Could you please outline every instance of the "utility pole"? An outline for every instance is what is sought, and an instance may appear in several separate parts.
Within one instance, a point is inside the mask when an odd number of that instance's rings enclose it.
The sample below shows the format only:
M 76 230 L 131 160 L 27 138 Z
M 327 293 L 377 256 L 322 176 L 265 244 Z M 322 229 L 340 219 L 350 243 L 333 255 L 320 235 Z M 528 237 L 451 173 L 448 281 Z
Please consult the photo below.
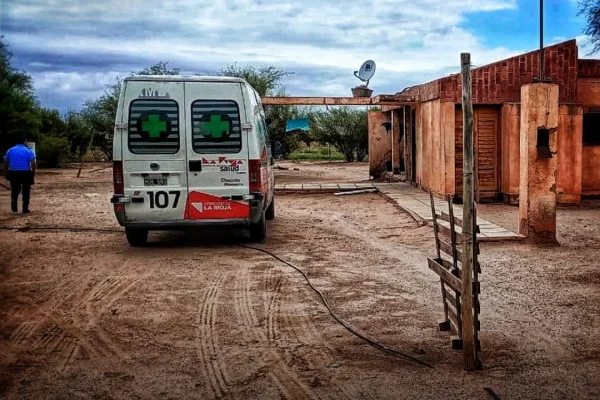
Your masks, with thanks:
M 540 43 L 539 56 L 539 66 L 538 77 L 534 78 L 534 82 L 549 82 L 544 75 L 545 73 L 545 68 L 544 45 L 544 0 L 540 0 L 539 9 L 539 39 Z
M 540 53 L 539 72 L 539 76 L 540 82 L 544 82 L 544 37 L 543 39 L 544 31 L 544 0 L 540 0 Z
M 461 53 L 462 91 L 463 131 L 463 215 L 462 238 L 463 242 L 462 249 L 461 304 L 464 370 L 475 370 L 476 354 L 474 332 L 473 301 L 473 258 L 474 250 L 473 235 L 474 225 L 473 220 L 474 210 L 474 129 L 471 78 L 471 64 L 470 53 Z

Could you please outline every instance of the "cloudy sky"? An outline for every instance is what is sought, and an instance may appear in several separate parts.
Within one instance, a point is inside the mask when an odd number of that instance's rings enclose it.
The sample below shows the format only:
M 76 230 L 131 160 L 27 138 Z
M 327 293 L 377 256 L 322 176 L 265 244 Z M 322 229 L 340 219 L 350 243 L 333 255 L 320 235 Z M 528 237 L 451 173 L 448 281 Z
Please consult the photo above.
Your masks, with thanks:
M 84 100 L 101 94 L 106 84 L 159 61 L 169 61 L 169 66 L 180 68 L 182 73 L 213 74 L 225 65 L 236 62 L 242 65 L 271 65 L 295 73 L 284 80 L 289 95 L 350 95 L 350 88 L 360 83 L 352 74 L 368 58 L 377 62 L 377 71 L 369 86 L 377 93 L 396 93 L 405 87 L 458 71 L 460 52 L 471 52 L 474 65 L 481 65 L 538 47 L 538 0 L 174 0 L 0 0 L 0 31 L 14 55 L 13 64 L 33 76 L 38 96 L 44 106 L 58 108 L 62 111 L 79 108 Z M 583 20 L 577 17 L 576 0 L 546 0 L 546 43 L 552 43 L 577 37 L 584 46 Z

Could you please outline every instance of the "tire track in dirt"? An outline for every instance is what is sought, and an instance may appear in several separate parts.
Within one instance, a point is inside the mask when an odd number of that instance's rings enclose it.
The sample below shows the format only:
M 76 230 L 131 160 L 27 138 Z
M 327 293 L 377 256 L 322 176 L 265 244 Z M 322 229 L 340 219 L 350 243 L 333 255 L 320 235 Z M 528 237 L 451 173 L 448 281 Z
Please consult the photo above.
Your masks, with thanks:
M 100 317 L 118 300 L 127 292 L 141 281 L 146 276 L 130 275 L 123 273 L 119 275 L 108 276 L 85 292 L 74 304 L 72 318 L 64 322 L 65 326 L 66 336 L 61 347 L 59 371 L 66 372 L 74 362 L 77 356 L 83 350 L 90 356 L 112 361 L 120 361 L 126 358 L 126 354 L 121 349 L 106 333 L 103 327 L 98 322 Z M 85 313 L 79 314 L 76 309 L 82 305 L 85 306 Z
M 31 297 L 31 301 L 35 301 L 42 297 L 52 289 L 52 287 L 57 285 L 61 282 L 54 279 L 47 279 L 41 280 L 15 282 L 0 282 L 0 292 L 4 292 L 5 287 L 9 291 L 14 290 L 14 288 L 21 288 L 22 292 L 35 290 L 35 287 L 42 285 L 49 284 L 49 286 L 42 286 L 42 289 L 36 291 L 34 295 Z M 21 303 L 13 305 L 7 314 L 7 318 L 6 318 L 0 322 L 0 332 L 13 321 L 16 316 L 20 315 L 31 305 Z M 32 287 L 34 289 L 26 289 Z
M 221 294 L 224 280 L 227 276 L 223 271 L 213 279 L 213 280 L 202 298 L 199 306 L 200 310 L 198 314 L 197 325 L 196 340 L 199 345 L 197 348 L 197 353 L 205 375 L 211 387 L 213 395 L 218 398 L 222 397 L 228 392 L 231 381 L 226 371 L 226 367 L 223 362 L 223 356 L 217 334 L 215 331 L 215 325 L 217 317 L 218 305 L 218 300 Z
M 39 321 L 25 321 L 18 326 L 13 332 L 9 340 L 14 344 L 18 346 L 24 345 L 27 340 L 29 340 L 37 329 L 40 323 Z
M 108 336 L 98 321 L 105 311 L 143 278 L 139 276 L 122 274 L 107 277 L 88 289 L 90 279 L 81 278 L 78 283 L 72 282 L 57 282 L 39 292 L 37 298 L 43 298 L 47 294 L 56 293 L 63 297 L 57 302 L 52 302 L 52 296 L 36 311 L 40 318 L 33 321 L 27 321 L 18 326 L 11 336 L 11 342 L 18 347 L 30 346 L 31 350 L 52 355 L 52 361 L 58 363 L 58 372 L 66 372 L 82 349 L 86 351 L 87 355 L 114 361 L 123 360 L 126 356 L 122 350 Z M 64 306 L 72 300 L 68 307 Z
M 309 357 L 303 357 L 296 355 L 292 357 L 292 362 L 310 371 L 318 371 L 327 368 L 335 359 L 336 350 L 318 331 L 315 325 L 308 316 L 301 316 L 294 310 L 280 308 L 282 302 L 289 305 L 306 303 L 298 299 L 291 290 L 291 282 L 282 276 L 285 272 L 274 266 L 265 273 L 265 294 L 269 291 L 269 287 L 273 281 L 277 282 L 278 308 L 274 311 L 278 314 L 272 319 L 278 321 L 277 326 L 281 323 L 281 328 L 290 330 L 294 337 L 302 346 L 310 351 Z M 367 398 L 351 381 L 343 384 L 339 384 L 328 378 L 328 383 L 336 389 L 337 394 L 328 396 L 335 399 L 346 398 L 346 399 Z M 307 307 L 302 307 L 304 311 Z
M 266 327 L 268 341 L 273 342 L 280 338 L 278 323 L 278 314 L 280 314 L 281 302 L 281 298 L 282 278 L 274 273 L 273 275 L 270 270 L 266 275 L 265 284 L 265 289 L 263 293 L 266 317 L 265 323 Z
M 84 279 L 77 281 L 55 281 L 51 284 L 39 290 L 31 299 L 30 303 L 22 307 L 19 311 L 12 314 L 12 318 L 8 319 L 2 327 L 3 328 L 13 321 L 19 318 L 21 314 L 33 308 L 32 312 L 28 317 L 29 320 L 21 323 L 12 333 L 10 341 L 18 347 L 22 347 L 27 344 L 31 345 L 35 345 L 35 337 L 42 329 L 49 319 L 71 299 L 79 293 L 88 282 Z M 57 296 L 52 295 L 56 292 Z
M 78 282 L 74 280 L 69 281 L 61 280 L 53 280 L 49 285 L 45 286 L 38 290 L 28 299 L 28 303 L 22 305 L 17 309 L 10 313 L 11 318 L 7 318 L 5 322 L 0 326 L 0 330 L 6 327 L 13 321 L 18 319 L 23 314 L 27 314 L 29 320 L 22 323 L 17 327 L 11 336 L 11 341 L 13 335 L 21 336 L 17 342 L 21 343 L 30 337 L 30 333 L 24 336 L 18 331 L 29 330 L 37 330 L 45 322 L 45 318 L 66 303 L 77 291 L 83 287 L 84 282 Z M 59 293 L 65 292 L 68 294 L 57 301 L 54 297 L 54 293 Z M 33 321 L 31 316 L 32 312 L 34 314 Z
M 127 356 L 110 338 L 103 327 L 98 322 L 99 317 L 102 316 L 105 311 L 110 309 L 116 301 L 123 297 L 123 295 L 129 291 L 148 275 L 122 275 L 109 277 L 95 287 L 90 293 L 85 302 L 88 316 L 86 324 L 84 320 L 85 334 L 88 340 L 86 341 L 97 349 L 102 349 L 110 357 L 116 357 L 119 359 L 123 359 Z
M 235 298 L 235 307 L 241 327 L 245 329 L 244 337 L 248 340 L 262 342 L 268 354 L 263 358 L 263 362 L 260 368 L 268 368 L 270 377 L 278 388 L 282 396 L 287 399 L 301 398 L 306 399 L 316 399 L 320 397 L 304 382 L 299 374 L 288 366 L 276 347 L 275 339 L 278 335 L 277 318 L 280 302 L 278 298 L 281 293 L 281 280 L 273 282 L 272 291 L 269 295 L 266 289 L 262 300 L 267 302 L 267 307 L 264 327 L 260 324 L 253 307 L 251 284 L 251 278 L 249 273 L 250 263 L 241 261 L 238 266 L 242 269 L 236 276 L 235 288 L 238 294 Z

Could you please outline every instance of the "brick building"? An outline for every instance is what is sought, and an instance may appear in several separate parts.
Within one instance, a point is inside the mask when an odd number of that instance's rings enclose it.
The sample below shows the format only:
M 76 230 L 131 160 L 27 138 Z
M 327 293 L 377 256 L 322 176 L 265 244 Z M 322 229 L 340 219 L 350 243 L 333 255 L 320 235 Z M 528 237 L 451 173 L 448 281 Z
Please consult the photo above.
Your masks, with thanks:
M 399 94 L 417 97 L 418 101 L 411 105 L 383 107 L 381 111 L 369 112 L 370 158 L 371 175 L 380 176 L 387 160 L 391 160 L 396 172 L 404 171 L 407 180 L 418 186 L 443 194 L 462 195 L 462 141 L 461 76 L 457 74 L 405 89 Z M 472 73 L 477 181 L 480 198 L 517 203 L 519 190 L 520 104 L 521 86 L 532 82 L 538 74 L 539 50 L 473 69 Z M 582 195 L 600 194 L 600 60 L 579 59 L 576 41 L 571 40 L 545 48 L 545 76 L 559 86 L 559 125 L 557 133 L 557 193 L 559 203 L 578 203 Z M 387 132 L 385 125 L 392 128 Z

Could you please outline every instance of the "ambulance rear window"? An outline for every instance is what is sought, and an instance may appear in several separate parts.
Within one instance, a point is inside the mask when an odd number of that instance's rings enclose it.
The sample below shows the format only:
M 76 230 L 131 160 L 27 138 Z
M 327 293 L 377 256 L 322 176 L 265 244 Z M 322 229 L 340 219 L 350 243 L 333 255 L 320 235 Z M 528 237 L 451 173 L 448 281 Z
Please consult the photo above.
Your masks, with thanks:
M 238 105 L 235 101 L 225 100 L 197 100 L 192 103 L 192 118 L 193 136 L 192 147 L 195 152 L 201 154 L 234 154 L 241 151 L 242 144 L 239 109 Z
M 178 152 L 180 147 L 180 138 L 178 105 L 176 101 L 164 99 L 139 99 L 131 101 L 129 112 L 129 118 L 128 143 L 130 152 L 136 154 L 173 154 Z

